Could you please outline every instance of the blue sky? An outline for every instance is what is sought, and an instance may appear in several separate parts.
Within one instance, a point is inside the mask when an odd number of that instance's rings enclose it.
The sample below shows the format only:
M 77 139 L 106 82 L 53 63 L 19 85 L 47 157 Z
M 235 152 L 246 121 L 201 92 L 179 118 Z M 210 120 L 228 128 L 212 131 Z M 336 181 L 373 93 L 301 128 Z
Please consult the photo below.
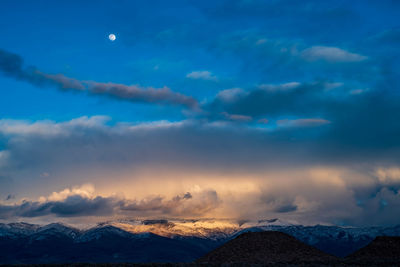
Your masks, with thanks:
M 0 181 L 4 209 L 10 210 L 11 203 L 29 199 L 34 210 L 38 198 L 63 190 L 89 184 L 97 189 L 90 201 L 97 195 L 123 194 L 126 201 L 156 194 L 166 199 L 196 188 L 215 201 L 213 191 L 219 198 L 200 214 L 162 214 L 166 216 L 226 216 L 235 218 L 281 216 L 307 223 L 325 223 L 362 224 L 365 216 L 376 215 L 375 224 L 398 224 L 392 212 L 399 206 L 400 170 L 399 115 L 400 109 L 400 69 L 399 60 L 400 28 L 398 16 L 400 5 L 397 1 L 355 1 L 236 0 L 222 1 L 2 1 L 0 12 Z M 301 180 L 311 188 L 327 189 L 334 185 L 343 199 L 294 190 Z M 245 181 L 259 189 L 257 197 L 247 199 Z M 174 185 L 172 189 L 154 188 L 141 179 Z M 232 188 L 219 188 L 225 176 L 232 176 Z M 0 216 L 8 221 L 24 214 L 10 211 L 4 214 Z M 247 203 L 249 214 L 240 214 L 238 202 Z M 274 186 L 282 192 L 278 197 L 269 190 Z M 132 216 L 123 213 L 121 207 L 112 207 L 121 216 Z M 295 208 L 283 214 L 277 212 L 288 206 Z M 342 213 L 321 211 L 337 207 Z M 116 35 L 115 42 L 108 39 L 110 32 Z M 284 185 L 280 182 L 290 176 L 292 180 Z M 243 199 L 229 199 L 236 193 Z M 69 195 L 56 201 L 67 202 Z M 46 216 L 64 217 L 50 212 Z M 29 181 L 33 188 L 23 187 Z M 116 181 L 111 186 L 110 176 Z M 127 187 L 144 189 L 136 191 Z
M 355 1 L 350 5 L 345 1 L 326 2 L 270 1 L 264 2 L 252 1 L 204 2 L 200 4 L 192 1 L 172 2 L 117 1 L 112 3 L 103 1 L 67 2 L 4 1 L 0 20 L 3 49 L 20 55 L 27 64 L 49 73 L 60 73 L 76 79 L 160 87 L 167 86 L 174 90 L 196 97 L 199 101 L 210 100 L 221 90 L 238 87 L 248 90 L 264 83 L 311 82 L 317 80 L 348 82 L 360 87 L 371 87 L 375 81 L 370 75 L 379 76 L 379 70 L 370 70 L 366 77 L 355 77 L 364 73 L 355 73 L 353 66 L 326 66 L 322 64 L 308 64 L 292 58 L 280 50 L 301 49 L 314 46 L 331 46 L 371 57 L 381 56 L 370 60 L 379 65 L 393 55 L 389 51 L 387 56 L 379 43 L 374 43 L 372 39 L 387 31 L 397 30 L 396 3 L 388 1 L 379 4 L 375 2 Z M 95 114 L 109 115 L 117 120 L 134 121 L 161 119 L 183 119 L 179 110 L 144 105 L 129 105 L 116 101 L 104 101 L 67 93 L 42 92 L 31 86 L 1 77 L 2 87 L 13 87 L 3 94 L 1 100 L 2 113 L 11 118 L 23 118 L 64 120 L 84 115 Z M 189 80 L 186 75 L 193 71 L 210 71 L 219 81 Z M 18 106 L 13 103 L 20 101 L 21 91 L 32 104 Z M 118 39 L 111 43 L 107 38 L 107 34 L 114 32 Z M 345 73 L 341 68 L 350 68 L 352 73 Z M 31 109 L 37 111 L 33 115 Z

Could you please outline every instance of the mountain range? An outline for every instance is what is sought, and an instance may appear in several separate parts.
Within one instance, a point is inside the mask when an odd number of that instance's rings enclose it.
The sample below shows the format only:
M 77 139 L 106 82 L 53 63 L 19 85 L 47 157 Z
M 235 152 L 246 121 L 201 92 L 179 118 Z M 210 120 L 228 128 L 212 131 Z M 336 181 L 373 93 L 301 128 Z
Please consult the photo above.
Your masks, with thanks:
M 348 256 L 368 244 L 378 236 L 400 236 L 400 226 L 388 227 L 369 227 L 361 228 L 317 225 L 311 226 L 295 225 L 275 219 L 254 222 L 238 223 L 225 220 L 121 220 L 101 223 L 95 226 L 80 229 L 59 223 L 40 225 L 24 223 L 7 223 L 0 224 L 0 263 L 6 264 L 15 263 L 19 264 L 34 263 L 111 262 L 191 262 L 205 255 L 214 249 L 247 232 L 258 232 L 271 231 L 285 233 L 304 243 L 316 248 L 325 253 L 340 257 Z

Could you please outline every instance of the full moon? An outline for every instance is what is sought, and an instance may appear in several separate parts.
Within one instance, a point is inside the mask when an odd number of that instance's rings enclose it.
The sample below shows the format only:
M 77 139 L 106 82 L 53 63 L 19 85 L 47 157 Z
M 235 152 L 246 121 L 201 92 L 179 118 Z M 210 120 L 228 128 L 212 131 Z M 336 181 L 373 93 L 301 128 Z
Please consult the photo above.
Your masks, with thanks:
M 109 34 L 108 38 L 110 39 L 108 40 L 115 41 L 116 39 L 116 35 L 114 34 Z

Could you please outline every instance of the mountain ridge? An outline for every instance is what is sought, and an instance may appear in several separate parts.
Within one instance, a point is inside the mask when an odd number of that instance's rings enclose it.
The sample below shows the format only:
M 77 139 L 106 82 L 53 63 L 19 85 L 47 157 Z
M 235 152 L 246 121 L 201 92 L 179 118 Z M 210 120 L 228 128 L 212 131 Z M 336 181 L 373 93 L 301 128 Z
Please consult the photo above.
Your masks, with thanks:
M 253 222 L 247 222 L 241 225 L 213 220 L 202 221 L 198 220 L 171 221 L 165 220 L 128 220 L 112 221 L 100 223 L 93 227 L 79 229 L 62 223 L 54 223 L 46 225 L 39 225 L 24 223 L 0 223 L 0 247 L 13 256 L 0 258 L 0 262 L 15 263 L 36 263 L 35 254 L 28 251 L 32 249 L 38 253 L 46 253 L 46 246 L 55 247 L 67 251 L 67 255 L 62 255 L 56 251 L 54 258 L 46 258 L 38 263 L 51 263 L 61 259 L 74 262 L 77 257 L 73 254 L 85 251 L 94 258 L 96 254 L 94 247 L 106 255 L 101 259 L 116 262 L 124 259 L 131 262 L 145 262 L 151 258 L 145 258 L 139 254 L 130 255 L 130 247 L 134 247 L 143 254 L 153 255 L 152 249 L 163 256 L 155 259 L 165 262 L 191 262 L 215 248 L 247 232 L 254 232 L 277 231 L 287 234 L 306 244 L 310 245 L 326 253 L 340 257 L 344 257 L 367 245 L 377 236 L 400 236 L 400 226 L 388 227 L 351 228 L 347 227 L 317 225 L 313 226 L 308 226 L 289 224 L 276 219 Z M 109 247 L 103 242 L 124 248 L 122 254 L 113 248 L 108 252 Z M 18 249 L 28 256 L 23 261 L 12 261 L 22 257 L 17 251 Z M 91 257 L 80 259 L 90 261 Z

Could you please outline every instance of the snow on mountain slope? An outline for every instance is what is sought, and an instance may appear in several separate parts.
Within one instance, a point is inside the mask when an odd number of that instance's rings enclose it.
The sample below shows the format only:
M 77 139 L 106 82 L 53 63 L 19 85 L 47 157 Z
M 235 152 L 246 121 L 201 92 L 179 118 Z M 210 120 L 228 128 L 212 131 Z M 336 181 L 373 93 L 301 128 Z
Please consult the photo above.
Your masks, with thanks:
M 73 239 L 79 235 L 81 231 L 78 229 L 65 225 L 61 223 L 53 223 L 43 226 L 42 226 L 37 229 L 35 234 L 41 236 L 45 235 L 50 236 L 59 235 L 57 236 L 63 235 L 69 237 Z
M 112 226 L 113 225 L 100 225 L 98 226 L 90 229 L 84 232 L 78 238 L 77 236 L 76 242 L 80 242 L 80 243 L 94 240 L 98 240 L 102 238 L 113 237 L 113 238 L 117 237 L 126 238 L 133 238 L 132 234 L 120 228 Z M 147 235 L 143 235 L 144 238 Z
M 15 238 L 22 236 L 27 236 L 33 234 L 39 227 L 38 225 L 30 224 L 22 222 L 19 222 L 15 223 L 10 223 L 8 224 L 0 223 L 0 237 L 4 237 Z
M 144 237 L 148 233 L 170 238 L 179 237 L 194 237 L 206 239 L 217 240 L 225 239 L 244 229 L 253 227 L 284 226 L 288 226 L 292 224 L 275 219 L 252 222 L 245 222 L 240 225 L 237 221 L 208 219 L 201 220 L 124 220 L 112 221 L 100 223 L 95 227 L 90 228 L 86 230 L 80 230 L 76 228 L 59 223 L 54 223 L 43 226 L 24 223 L 20 223 L 0 224 L 0 236 L 37 235 L 47 235 L 62 234 L 74 239 L 79 238 L 80 240 L 93 238 L 95 239 L 102 235 L 112 232 L 117 235 L 124 236 L 127 232 L 135 235 Z
M 203 241 L 220 243 L 234 238 L 244 232 L 273 231 L 280 231 L 295 237 L 299 240 L 329 253 L 339 256 L 344 256 L 367 244 L 377 236 L 400 236 L 400 226 L 388 227 L 368 227 L 362 228 L 319 225 L 311 226 L 305 226 L 276 219 L 243 222 L 239 223 L 234 221 L 224 220 L 206 219 L 202 220 L 123 220 L 104 222 L 88 229 L 82 230 L 59 223 L 55 223 L 42 226 L 24 223 L 0 224 L 0 238 L 10 238 L 14 240 L 28 238 L 28 242 L 44 240 L 69 240 L 74 243 L 82 243 L 100 240 L 109 240 L 122 238 L 128 240 L 142 240 L 160 237 L 179 240 L 190 240 L 197 242 Z
M 146 220 L 142 221 L 134 220 L 120 220 L 122 221 L 109 222 L 109 224 L 135 234 L 149 232 L 157 235 L 171 238 L 179 236 L 189 236 L 217 240 L 227 238 L 239 229 L 238 223 L 221 220 L 222 221 L 214 220 L 173 220 L 169 221 L 165 220 Z

